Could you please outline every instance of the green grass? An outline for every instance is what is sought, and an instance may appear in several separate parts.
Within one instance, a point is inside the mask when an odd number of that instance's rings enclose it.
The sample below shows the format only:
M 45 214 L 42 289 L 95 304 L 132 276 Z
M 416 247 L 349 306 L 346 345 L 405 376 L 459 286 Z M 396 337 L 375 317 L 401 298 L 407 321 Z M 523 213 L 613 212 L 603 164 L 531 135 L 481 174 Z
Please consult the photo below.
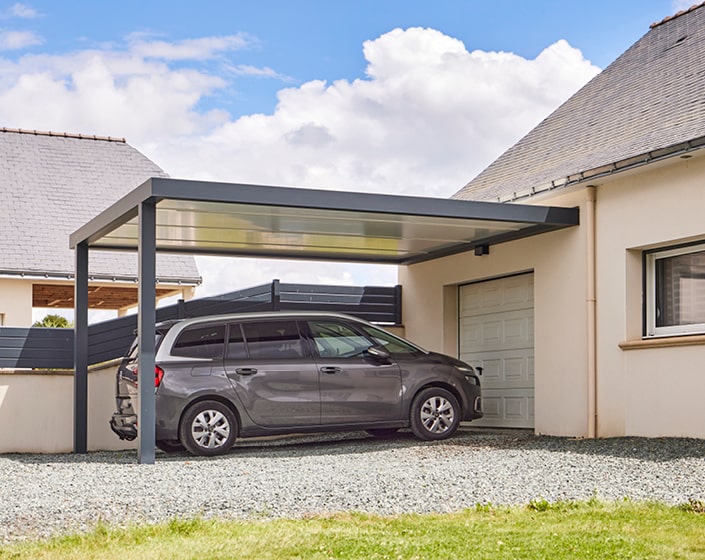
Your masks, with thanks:
M 323 559 L 528 559 L 595 558 L 682 559 L 705 558 L 705 504 L 696 500 L 677 508 L 653 503 L 604 503 L 597 501 L 551 503 L 538 499 L 522 509 L 479 505 L 473 510 L 447 515 L 409 515 L 386 517 L 361 514 L 343 514 L 299 520 L 278 520 L 268 521 L 176 520 L 157 526 L 138 526 L 123 530 L 102 525 L 89 534 L 67 536 L 46 541 L 22 543 L 0 547 L 0 559 L 118 559 L 122 560 L 177 559 Z

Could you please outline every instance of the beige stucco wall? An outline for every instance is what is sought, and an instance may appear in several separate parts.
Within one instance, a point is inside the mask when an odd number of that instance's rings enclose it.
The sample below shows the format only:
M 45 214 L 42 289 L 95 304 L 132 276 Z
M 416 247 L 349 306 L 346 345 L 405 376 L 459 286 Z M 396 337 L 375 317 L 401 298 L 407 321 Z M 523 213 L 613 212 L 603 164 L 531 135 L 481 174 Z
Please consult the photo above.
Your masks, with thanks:
M 599 434 L 603 436 L 631 435 L 638 436 L 663 435 L 705 437 L 705 407 L 702 400 L 705 374 L 705 344 L 683 347 L 647 347 L 624 350 L 619 345 L 625 341 L 640 341 L 642 336 L 642 250 L 705 238 L 705 155 L 696 153 L 689 159 L 676 158 L 647 166 L 604 182 L 598 187 L 596 216 L 598 265 L 597 276 L 598 409 Z
M 7 326 L 28 326 L 32 324 L 32 281 L 24 279 L 0 279 L 0 314 L 3 320 L 2 325 Z
M 401 268 L 399 273 L 404 292 L 404 320 L 407 337 L 430 349 L 457 356 L 457 286 L 468 282 L 499 277 L 522 272 L 534 271 L 535 402 L 535 429 L 537 433 L 571 436 L 585 436 L 588 432 L 587 323 L 587 288 L 586 227 L 580 226 L 491 247 L 490 254 L 482 257 L 466 253 Z M 550 204 L 569 207 L 580 206 L 583 217 L 587 194 L 581 190 L 574 193 L 564 193 L 551 199 Z
M 0 453 L 21 452 L 60 453 L 71 452 L 73 448 L 73 374 L 4 372 L 0 371 Z M 88 414 L 88 447 L 90 451 L 135 448 L 135 443 L 122 441 L 110 430 L 108 422 L 115 408 L 114 391 L 116 365 L 99 371 L 90 371 L 88 379 Z
M 687 345 L 655 345 L 642 342 L 642 251 L 705 239 L 705 153 L 701 150 L 687 159 L 673 158 L 595 181 L 596 269 L 596 435 L 600 437 L 621 436 L 681 436 L 705 438 L 705 369 L 705 337 L 678 337 L 669 341 Z M 491 255 L 480 257 L 467 253 L 400 269 L 400 280 L 404 289 L 404 314 L 407 337 L 429 348 L 457 356 L 457 285 L 524 271 L 535 271 L 535 383 L 536 433 L 576 436 L 589 436 L 588 338 L 586 188 L 575 186 L 572 194 L 555 193 L 524 202 L 581 208 L 581 226 L 491 247 Z

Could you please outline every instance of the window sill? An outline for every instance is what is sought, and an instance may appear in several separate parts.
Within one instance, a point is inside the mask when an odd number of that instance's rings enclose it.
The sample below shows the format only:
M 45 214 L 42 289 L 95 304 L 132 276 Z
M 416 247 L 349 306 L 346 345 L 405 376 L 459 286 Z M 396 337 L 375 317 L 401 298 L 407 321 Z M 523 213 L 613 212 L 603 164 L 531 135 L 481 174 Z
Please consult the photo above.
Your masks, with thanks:
M 628 350 L 650 348 L 658 348 L 701 345 L 705 345 L 705 335 L 685 335 L 681 336 L 677 336 L 631 340 L 619 343 L 619 347 L 623 350 Z

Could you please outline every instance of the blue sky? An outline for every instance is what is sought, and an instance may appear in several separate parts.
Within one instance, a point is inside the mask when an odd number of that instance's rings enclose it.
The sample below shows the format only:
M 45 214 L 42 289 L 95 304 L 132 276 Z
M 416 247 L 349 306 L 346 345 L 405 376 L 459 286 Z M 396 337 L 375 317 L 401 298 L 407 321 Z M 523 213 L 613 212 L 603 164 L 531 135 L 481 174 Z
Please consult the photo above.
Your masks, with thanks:
M 232 87 L 212 98 L 202 100 L 202 107 L 223 107 L 234 116 L 273 110 L 278 89 L 316 79 L 334 80 L 364 77 L 366 63 L 360 50 L 363 43 L 397 27 L 430 27 L 463 41 L 469 50 L 509 51 L 531 59 L 558 39 L 565 39 L 595 65 L 602 69 L 649 29 L 648 25 L 691 3 L 660 0 L 579 1 L 575 0 L 494 0 L 490 2 L 467 0 L 303 0 L 264 0 L 246 2 L 237 0 L 175 1 L 124 0 L 120 2 L 77 0 L 43 0 L 21 4 L 32 17 L 12 17 L 14 3 L 3 2 L 5 17 L 0 22 L 0 29 L 33 33 L 38 43 L 13 52 L 5 49 L 4 57 L 14 60 L 29 53 L 57 55 L 73 51 L 122 45 L 132 36 L 139 34 L 172 43 L 202 37 L 242 35 L 245 45 L 239 49 L 199 64 L 232 80 Z M 225 67 L 249 67 L 253 74 L 239 74 Z
M 36 0 L 0 2 L 0 120 L 2 126 L 123 137 L 174 177 L 235 182 L 444 197 L 453 194 L 650 29 L 649 25 L 691 5 L 689 0 L 554 0 L 481 2 L 469 0 L 353 0 L 163 1 Z M 350 284 L 389 284 L 397 281 L 394 267 L 251 260 L 197 259 L 204 281 L 200 296 L 272 281 Z

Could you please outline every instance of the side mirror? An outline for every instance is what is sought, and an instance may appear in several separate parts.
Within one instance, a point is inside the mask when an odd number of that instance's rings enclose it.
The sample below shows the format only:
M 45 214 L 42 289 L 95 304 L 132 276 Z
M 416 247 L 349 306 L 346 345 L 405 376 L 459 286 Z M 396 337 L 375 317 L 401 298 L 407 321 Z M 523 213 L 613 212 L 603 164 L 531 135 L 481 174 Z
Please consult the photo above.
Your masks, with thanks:
M 367 349 L 367 353 L 371 356 L 379 360 L 385 361 L 390 359 L 391 355 L 387 349 L 381 346 L 375 345 L 377 346 L 372 346 Z

